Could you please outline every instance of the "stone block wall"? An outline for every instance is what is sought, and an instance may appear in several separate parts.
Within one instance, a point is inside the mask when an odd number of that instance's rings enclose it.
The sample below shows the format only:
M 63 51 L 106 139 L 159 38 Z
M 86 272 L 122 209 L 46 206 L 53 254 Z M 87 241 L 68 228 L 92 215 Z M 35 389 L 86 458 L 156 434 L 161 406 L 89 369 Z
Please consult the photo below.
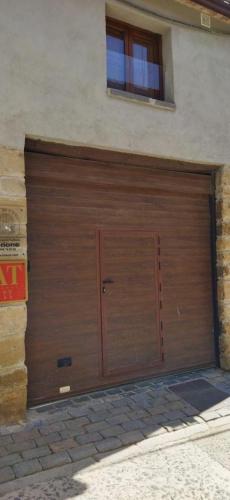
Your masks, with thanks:
M 221 329 L 220 344 L 220 360 L 222 369 L 230 370 L 230 166 L 224 166 L 217 172 L 216 187 L 217 217 L 217 263 L 218 285 L 218 294 L 219 316 Z
M 24 418 L 26 407 L 27 373 L 25 365 L 25 341 L 26 319 L 26 303 L 19 303 L 17 304 L 0 305 L 0 424 L 7 422 L 7 423 L 16 422 Z M 26 258 L 26 199 L 24 175 L 24 152 L 0 147 L 0 213 L 4 210 L 13 211 L 17 218 L 18 223 L 20 227 L 20 245 L 17 258 Z M 5 238 L 0 235 L 1 241 Z

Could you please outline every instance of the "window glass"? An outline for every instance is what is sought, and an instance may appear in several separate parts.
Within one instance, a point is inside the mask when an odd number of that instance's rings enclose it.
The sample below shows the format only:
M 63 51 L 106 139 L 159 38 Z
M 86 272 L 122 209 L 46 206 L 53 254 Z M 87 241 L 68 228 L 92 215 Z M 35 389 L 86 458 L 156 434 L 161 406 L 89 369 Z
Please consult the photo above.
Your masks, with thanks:
M 134 43 L 133 46 L 133 56 L 132 60 L 133 74 L 133 82 L 132 82 L 135 87 L 148 88 L 149 86 L 149 81 L 148 58 L 148 48 L 138 43 Z
M 116 83 L 120 85 L 125 85 L 125 53 L 124 55 L 125 50 L 124 39 L 118 36 L 107 34 L 107 70 L 108 80 Z

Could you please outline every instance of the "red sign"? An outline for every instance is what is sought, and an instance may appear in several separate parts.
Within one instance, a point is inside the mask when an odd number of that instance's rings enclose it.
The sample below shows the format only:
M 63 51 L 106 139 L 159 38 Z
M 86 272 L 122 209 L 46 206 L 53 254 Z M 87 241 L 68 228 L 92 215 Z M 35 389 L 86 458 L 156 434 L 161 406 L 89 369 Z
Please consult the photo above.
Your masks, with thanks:
M 6 261 L 0 261 L 0 303 L 27 301 L 27 262 L 18 260 L 13 261 L 10 260 Z

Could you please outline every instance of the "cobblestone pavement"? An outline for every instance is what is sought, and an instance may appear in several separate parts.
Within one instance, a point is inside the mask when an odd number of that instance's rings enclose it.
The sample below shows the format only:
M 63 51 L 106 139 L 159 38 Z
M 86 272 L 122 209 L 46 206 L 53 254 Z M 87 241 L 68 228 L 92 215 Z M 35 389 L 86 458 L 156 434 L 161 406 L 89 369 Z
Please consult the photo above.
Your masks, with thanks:
M 108 454 L 112 454 L 125 447 L 168 433 L 194 425 L 209 423 L 222 417 L 230 415 L 230 373 L 224 372 L 218 369 L 209 369 L 158 378 L 154 378 L 109 389 L 34 408 L 28 411 L 26 423 L 18 425 L 0 427 L 0 483 L 4 483 L 20 478 L 73 463 L 80 462 L 87 458 L 86 463 L 97 463 Z M 201 378 L 206 380 L 227 394 L 226 398 L 219 404 L 201 413 L 170 390 L 169 386 L 186 381 L 196 380 Z
M 80 498 L 84 500 L 209 500 L 230 500 L 230 460 L 229 453 L 230 431 L 224 433 L 171 447 L 167 447 L 160 451 L 145 451 L 139 449 L 137 454 L 126 456 L 126 450 L 118 452 L 115 460 L 111 461 L 112 456 L 103 461 L 103 465 L 98 464 L 90 466 L 76 473 L 40 483 L 36 482 L 32 485 L 14 491 L 3 496 L 2 500 L 76 500 Z

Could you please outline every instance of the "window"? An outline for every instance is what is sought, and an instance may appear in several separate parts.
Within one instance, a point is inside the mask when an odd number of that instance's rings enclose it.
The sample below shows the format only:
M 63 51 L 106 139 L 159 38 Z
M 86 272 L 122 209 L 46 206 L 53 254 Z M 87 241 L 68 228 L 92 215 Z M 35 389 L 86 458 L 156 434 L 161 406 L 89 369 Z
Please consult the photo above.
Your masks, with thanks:
M 162 57 L 161 44 L 162 46 L 161 36 L 129 25 L 109 18 L 107 18 L 107 86 L 109 87 L 142 95 L 157 99 L 163 99 Z

